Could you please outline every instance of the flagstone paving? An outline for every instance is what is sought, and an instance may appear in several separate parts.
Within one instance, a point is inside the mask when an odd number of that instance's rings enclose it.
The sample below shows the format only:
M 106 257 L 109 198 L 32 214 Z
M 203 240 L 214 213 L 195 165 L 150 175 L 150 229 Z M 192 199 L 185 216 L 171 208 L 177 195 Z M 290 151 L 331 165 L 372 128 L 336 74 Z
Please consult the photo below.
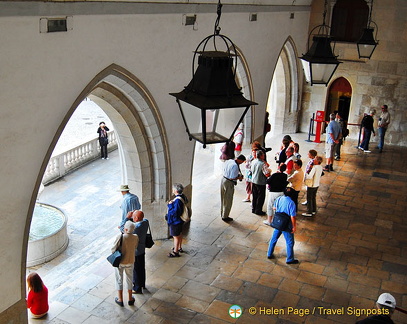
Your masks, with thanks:
M 121 195 L 116 191 L 121 179 L 118 152 L 113 152 L 108 160 L 96 161 L 46 187 L 40 198 L 42 202 L 54 204 L 68 215 L 69 248 L 52 261 L 29 269 L 38 271 L 50 291 L 50 311 L 46 318 L 39 320 L 30 319 L 30 323 L 98 323 L 319 323 L 353 323 L 359 318 L 364 318 L 363 311 L 373 308 L 377 296 L 383 292 L 393 293 L 400 307 L 407 308 L 407 224 L 404 213 L 407 208 L 407 148 L 386 146 L 382 154 L 375 150 L 368 154 L 356 149 L 353 141 L 347 141 L 343 147 L 342 160 L 334 163 L 335 171 L 324 174 L 317 196 L 318 212 L 315 217 L 302 218 L 305 207 L 299 204 L 298 227 L 295 237 L 295 255 L 301 262 L 297 265 L 286 265 L 285 260 L 285 242 L 283 236 L 278 243 L 273 260 L 267 260 L 266 252 L 273 229 L 262 224 L 265 218 L 252 214 L 250 204 L 241 201 L 245 197 L 244 182 L 237 184 L 231 216 L 235 222 L 225 223 L 220 220 L 219 177 L 214 169 L 214 157 L 218 152 L 198 149 L 195 157 L 193 183 L 193 218 L 186 232 L 183 257 L 172 259 L 166 257 L 172 246 L 172 240 L 156 240 L 156 245 L 146 253 L 147 287 L 143 295 L 136 295 L 135 306 L 118 307 L 115 303 L 114 270 L 106 260 L 116 232 L 120 213 Z M 325 143 L 305 142 L 306 134 L 292 134 L 293 139 L 299 142 L 304 162 L 309 149 L 314 148 L 323 156 Z M 267 154 L 271 167 L 275 171 L 274 155 L 283 136 L 268 138 L 267 142 L 274 150 Z M 229 316 L 229 309 L 233 304 L 243 307 L 243 314 L 237 319 Z M 407 315 L 396 311 L 393 318 L 396 323 L 407 323 Z M 147 219 L 163 215 L 146 215 Z M 300 195 L 300 201 L 304 200 L 304 190 Z M 242 153 L 250 152 L 247 146 Z

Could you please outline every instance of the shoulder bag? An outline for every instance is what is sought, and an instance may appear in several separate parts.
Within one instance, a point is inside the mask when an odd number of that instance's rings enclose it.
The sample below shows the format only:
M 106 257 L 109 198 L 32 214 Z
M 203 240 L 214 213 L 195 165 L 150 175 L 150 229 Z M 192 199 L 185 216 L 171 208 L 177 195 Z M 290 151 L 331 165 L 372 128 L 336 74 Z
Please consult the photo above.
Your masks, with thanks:
M 155 244 L 153 240 L 151 232 L 150 226 L 148 223 L 148 230 L 146 234 L 145 244 L 146 248 L 150 248 Z
M 292 226 L 291 217 L 287 214 L 283 212 L 275 212 L 275 213 L 272 220 L 271 226 L 281 231 L 285 231 L 290 232 L 292 231 Z
M 117 249 L 117 250 L 107 257 L 107 260 L 111 263 L 113 267 L 119 267 L 122 257 L 121 249 L 123 237 L 123 234 L 122 234 L 120 239 L 120 243 Z

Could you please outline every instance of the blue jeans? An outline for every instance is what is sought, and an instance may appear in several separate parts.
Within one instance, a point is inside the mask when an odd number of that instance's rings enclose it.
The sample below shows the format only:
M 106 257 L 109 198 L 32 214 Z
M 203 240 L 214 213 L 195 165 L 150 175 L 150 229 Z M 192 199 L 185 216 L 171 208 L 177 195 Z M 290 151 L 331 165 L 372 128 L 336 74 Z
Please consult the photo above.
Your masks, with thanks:
M 372 131 L 366 128 L 364 128 L 364 138 L 360 146 L 365 150 L 368 150 L 369 148 L 369 144 Z
M 289 232 L 277 230 L 278 229 L 274 229 L 274 231 L 271 240 L 270 240 L 267 254 L 269 258 L 272 254 L 273 254 L 275 246 L 281 234 L 283 234 L 286 242 L 286 251 L 287 255 L 286 262 L 290 262 L 294 260 L 294 250 L 293 252 L 294 244 L 294 234 Z
M 387 128 L 381 127 L 379 127 L 378 130 L 379 138 L 379 142 L 378 147 L 379 149 L 383 149 L 384 143 L 384 139 Z

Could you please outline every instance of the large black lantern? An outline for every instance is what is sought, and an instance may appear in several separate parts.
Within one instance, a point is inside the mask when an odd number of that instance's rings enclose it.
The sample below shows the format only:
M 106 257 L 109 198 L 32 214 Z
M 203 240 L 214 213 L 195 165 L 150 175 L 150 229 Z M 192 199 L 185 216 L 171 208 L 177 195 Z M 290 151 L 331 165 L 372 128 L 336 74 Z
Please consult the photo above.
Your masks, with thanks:
M 311 83 L 311 86 L 315 84 L 323 84 L 327 86 L 338 66 L 341 62 L 337 60 L 337 56 L 334 55 L 331 45 L 331 38 L 329 35 L 329 26 L 325 24 L 325 20 L 327 9 L 327 0 L 325 0 L 325 7 L 323 15 L 323 24 L 317 26 L 311 30 L 308 40 L 308 52 L 300 57 L 303 67 L 306 81 Z M 311 48 L 309 45 L 309 40 L 312 34 L 318 27 L 318 33 L 313 36 L 313 42 Z
M 220 29 L 218 26 L 220 18 L 222 6 L 219 1 L 217 11 L 218 17 L 215 24 L 214 34 L 207 37 L 199 44 L 194 53 L 193 62 L 193 70 L 194 72 L 196 59 L 198 64 L 197 68 L 189 84 L 180 93 L 169 93 L 176 98 L 190 140 L 194 139 L 203 144 L 204 148 L 208 144 L 225 142 L 231 140 L 235 131 L 243 119 L 250 106 L 258 104 L 244 98 L 242 93 L 236 83 L 236 77 L 237 59 L 235 46 L 229 38 L 219 33 Z M 216 44 L 217 38 L 226 47 L 226 51 L 218 51 Z M 208 43 L 211 39 L 215 50 L 206 50 Z
M 365 58 L 370 59 L 375 49 L 378 44 L 377 37 L 377 32 L 378 28 L 377 24 L 373 21 L 372 22 L 371 18 L 373 7 L 373 0 L 371 0 L 371 5 L 367 27 L 368 28 L 364 28 L 363 33 L 360 39 L 358 40 L 357 45 L 358 52 L 359 56 L 359 58 Z M 371 27 L 371 23 L 372 24 L 376 25 L 376 36 L 375 38 L 373 34 L 375 29 Z

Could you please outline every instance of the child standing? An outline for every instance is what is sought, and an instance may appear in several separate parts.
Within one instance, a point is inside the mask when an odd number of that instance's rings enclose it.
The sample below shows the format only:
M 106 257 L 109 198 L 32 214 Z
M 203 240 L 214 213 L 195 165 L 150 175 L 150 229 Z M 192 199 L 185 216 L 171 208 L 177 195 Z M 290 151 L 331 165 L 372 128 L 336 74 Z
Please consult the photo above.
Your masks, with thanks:
M 314 160 L 317 155 L 317 151 L 312 149 L 308 151 L 308 158 L 310 159 L 307 164 L 305 169 L 305 173 L 304 178 L 305 176 L 305 175 L 310 173 L 314 164 Z M 305 201 L 300 204 L 304 205 L 307 205 L 307 201 Z M 305 182 L 305 177 L 304 180 Z
M 305 177 L 304 180 L 306 181 L 307 189 L 307 212 L 302 214 L 302 216 L 310 217 L 315 215 L 317 210 L 316 201 L 316 196 L 323 170 L 321 165 L 322 161 L 322 157 L 316 156 L 314 160 L 312 169 L 311 169 L 310 173 L 305 173 Z
M 27 277 L 27 284 L 29 290 L 27 300 L 27 307 L 30 311 L 33 318 L 40 318 L 46 315 L 48 311 L 49 307 L 48 302 L 48 289 L 43 283 L 42 279 L 40 277 L 36 272 L 31 272 Z

